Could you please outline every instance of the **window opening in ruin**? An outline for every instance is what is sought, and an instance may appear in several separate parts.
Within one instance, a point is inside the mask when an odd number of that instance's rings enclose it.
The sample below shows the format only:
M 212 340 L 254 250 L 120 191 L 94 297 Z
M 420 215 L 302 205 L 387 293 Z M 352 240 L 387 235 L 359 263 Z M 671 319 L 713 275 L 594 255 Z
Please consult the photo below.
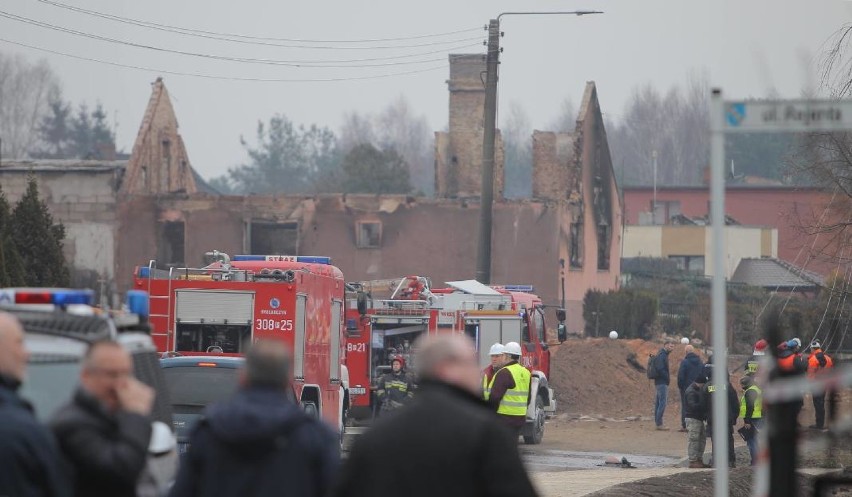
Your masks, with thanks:
M 280 223 L 265 221 L 252 221 L 250 228 L 250 245 L 249 249 L 252 254 L 273 255 L 298 255 L 299 235 L 299 222 L 284 222 Z
M 167 221 L 161 223 L 159 229 L 157 261 L 164 263 L 168 266 L 181 267 L 185 265 L 185 226 L 183 221 Z
M 598 270 L 608 270 L 610 267 L 610 227 L 606 225 L 599 225 L 597 228 L 598 256 Z
M 378 221 L 359 221 L 356 225 L 356 243 L 358 248 L 377 248 L 381 247 L 382 224 Z
M 569 253 L 569 263 L 571 268 L 583 268 L 583 225 L 580 221 L 575 223 L 571 223 L 570 228 Z

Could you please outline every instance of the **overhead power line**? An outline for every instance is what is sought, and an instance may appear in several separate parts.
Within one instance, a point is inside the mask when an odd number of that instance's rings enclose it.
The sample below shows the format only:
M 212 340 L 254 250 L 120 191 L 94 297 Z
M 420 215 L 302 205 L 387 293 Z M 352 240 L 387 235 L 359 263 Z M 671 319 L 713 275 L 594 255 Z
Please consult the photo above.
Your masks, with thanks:
M 414 56 L 379 57 L 371 59 L 353 59 L 341 61 L 308 60 L 298 61 L 275 59 L 265 59 L 225 56 L 225 55 L 194 52 L 172 49 L 151 45 L 147 45 L 85 32 L 21 16 L 0 10 L 0 17 L 42 28 L 105 42 L 117 44 L 164 53 L 169 53 L 186 56 L 223 61 L 255 64 L 274 65 L 294 67 L 337 68 L 354 67 L 371 67 L 420 64 L 441 61 L 435 58 L 424 60 L 369 63 L 361 63 L 370 60 L 381 61 Z M 478 44 L 469 44 L 458 47 L 453 47 L 449 50 L 468 48 Z M 442 49 L 434 52 L 443 53 L 449 49 Z M 359 65 L 354 65 L 355 61 Z
M 419 40 L 433 38 L 438 38 L 483 30 L 482 26 L 439 33 L 397 37 L 362 39 L 311 39 L 268 37 L 196 29 L 124 17 L 83 8 L 49 0 L 36 0 L 41 3 L 83 14 L 122 23 L 179 34 L 223 41 L 261 45 L 267 45 L 294 48 L 327 48 L 325 47 L 283 45 L 269 42 L 306 43 L 368 43 Z M 407 48 L 403 45 L 388 47 L 350 47 L 353 48 Z M 346 48 L 348 47 L 326 47 L 328 48 Z
M 3 42 L 18 46 L 65 57 L 119 67 L 171 75 L 186 76 L 208 79 L 232 81 L 297 83 L 312 82 L 335 82 L 380 79 L 417 74 L 443 69 L 447 67 L 446 63 L 437 66 L 414 70 L 375 75 L 325 78 L 294 78 L 258 78 L 214 75 L 210 74 L 175 71 L 126 64 L 83 56 L 49 49 L 7 39 L 0 38 L 0 42 Z

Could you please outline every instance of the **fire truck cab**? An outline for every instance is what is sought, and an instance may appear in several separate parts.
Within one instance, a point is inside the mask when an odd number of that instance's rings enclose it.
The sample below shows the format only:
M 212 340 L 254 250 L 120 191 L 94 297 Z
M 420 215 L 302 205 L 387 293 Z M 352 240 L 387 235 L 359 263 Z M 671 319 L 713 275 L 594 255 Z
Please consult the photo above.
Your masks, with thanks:
M 351 305 L 347 320 L 349 335 L 347 345 L 347 361 L 352 375 L 353 415 L 364 418 L 375 409 L 374 398 L 368 390 L 387 371 L 394 356 L 401 356 L 411 365 L 411 344 L 423 333 L 464 333 L 474 341 L 482 369 L 491 362 L 487 352 L 493 343 L 519 342 L 522 346 L 521 363 L 532 371 L 531 395 L 527 415 L 527 424 L 522 433 L 527 443 L 541 443 L 547 413 L 555 411 L 556 401 L 547 380 L 550 360 L 545 339 L 545 324 L 539 297 L 515 287 L 489 287 L 473 280 L 447 282 L 448 288 L 433 289 L 428 279 L 416 275 L 399 279 L 356 283 L 350 286 L 360 305 Z
M 187 355 L 221 354 L 241 355 L 250 343 L 260 339 L 283 340 L 293 351 L 293 380 L 295 392 L 302 406 L 319 412 L 320 416 L 343 433 L 348 401 L 348 371 L 344 363 L 345 339 L 343 328 L 344 304 L 344 285 L 342 272 L 326 257 L 247 255 L 235 255 L 233 260 L 226 254 L 215 251 L 206 254 L 209 264 L 201 268 L 180 268 L 158 269 L 155 260 L 135 269 L 134 288 L 147 291 L 150 296 L 150 323 L 153 329 L 152 335 L 160 352 Z

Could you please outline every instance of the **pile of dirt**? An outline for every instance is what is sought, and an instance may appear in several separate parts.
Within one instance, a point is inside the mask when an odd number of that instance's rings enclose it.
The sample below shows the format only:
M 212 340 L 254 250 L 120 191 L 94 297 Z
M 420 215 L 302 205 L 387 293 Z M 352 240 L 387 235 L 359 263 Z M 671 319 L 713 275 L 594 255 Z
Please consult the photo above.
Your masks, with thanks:
M 637 495 L 674 496 L 690 495 L 692 497 L 713 496 L 713 471 L 692 471 L 669 476 L 655 477 L 610 487 L 605 490 L 589 494 L 589 497 L 632 497 Z M 733 497 L 751 497 L 752 472 L 750 467 L 732 469 L 729 474 L 729 495 Z M 799 496 L 812 496 L 813 488 L 813 477 L 799 474 L 798 476 Z M 843 490 L 833 495 L 850 495 Z
M 652 417 L 655 392 L 653 380 L 648 379 L 644 370 L 649 354 L 657 354 L 663 344 L 639 339 L 623 340 L 612 340 L 607 338 L 572 339 L 555 348 L 552 358 L 550 382 L 555 391 L 560 412 L 575 415 L 615 418 L 642 417 Z M 680 399 L 676 382 L 678 368 L 685 355 L 685 345 L 678 344 L 670 355 L 669 364 L 672 381 L 670 386 L 664 424 L 674 427 L 680 424 Z M 731 357 L 730 362 L 733 370 L 744 361 L 744 357 Z M 738 387 L 739 376 L 738 372 L 731 380 Z M 703 361 L 708 357 L 701 351 L 696 351 Z

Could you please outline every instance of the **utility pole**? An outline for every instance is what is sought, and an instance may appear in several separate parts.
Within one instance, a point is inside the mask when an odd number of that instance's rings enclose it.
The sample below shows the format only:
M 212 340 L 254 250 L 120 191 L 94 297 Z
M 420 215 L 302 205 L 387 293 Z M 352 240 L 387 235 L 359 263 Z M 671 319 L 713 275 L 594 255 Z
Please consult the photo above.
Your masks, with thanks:
M 573 15 L 578 16 L 604 13 L 599 11 L 541 11 L 537 12 L 503 12 L 495 19 L 489 20 L 486 62 L 486 90 L 484 116 L 484 125 L 479 233 L 476 272 L 476 279 L 483 284 L 490 284 L 491 280 L 492 207 L 493 203 L 493 189 L 497 104 L 497 93 L 499 58 L 500 49 L 499 40 L 502 34 L 500 30 L 500 18 L 505 15 L 523 16 L 534 15 Z
M 489 34 L 488 39 L 486 61 L 486 74 L 484 114 L 484 129 L 483 144 L 480 211 L 479 240 L 477 259 L 476 280 L 486 285 L 491 283 L 491 264 L 492 218 L 496 123 L 498 66 L 499 62 L 499 40 L 500 36 L 499 19 L 491 19 L 489 23 L 488 30 Z
M 656 225 L 658 224 L 657 219 L 657 151 L 653 150 L 652 154 L 653 162 L 653 204 L 652 210 L 653 224 Z M 664 222 L 663 224 L 668 224 Z

